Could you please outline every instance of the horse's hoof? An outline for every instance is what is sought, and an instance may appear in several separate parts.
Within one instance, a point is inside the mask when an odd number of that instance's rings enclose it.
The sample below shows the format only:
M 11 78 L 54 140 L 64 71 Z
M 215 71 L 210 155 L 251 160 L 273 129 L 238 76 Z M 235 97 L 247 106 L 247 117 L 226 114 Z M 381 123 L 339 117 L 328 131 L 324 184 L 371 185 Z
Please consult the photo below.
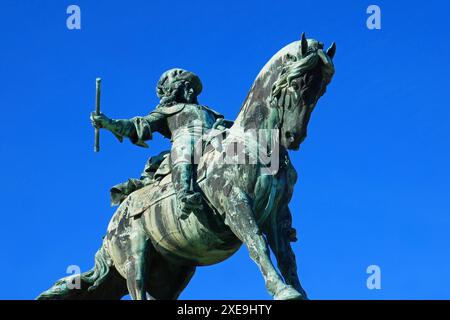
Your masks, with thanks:
M 276 293 L 274 297 L 275 300 L 305 300 L 306 298 L 305 296 L 300 293 L 295 289 L 291 286 L 288 285 Z

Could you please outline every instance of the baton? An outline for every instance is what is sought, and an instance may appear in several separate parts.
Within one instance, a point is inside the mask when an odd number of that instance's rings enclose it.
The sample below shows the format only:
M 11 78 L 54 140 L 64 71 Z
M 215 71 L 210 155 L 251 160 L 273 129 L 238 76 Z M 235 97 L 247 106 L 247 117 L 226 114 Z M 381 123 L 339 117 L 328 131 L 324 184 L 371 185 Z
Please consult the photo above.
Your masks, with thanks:
M 96 96 L 95 113 L 96 115 L 100 115 L 100 104 L 101 84 L 101 78 L 96 78 Z M 99 152 L 100 148 L 100 130 L 99 128 L 95 128 L 95 137 L 94 148 L 94 152 Z

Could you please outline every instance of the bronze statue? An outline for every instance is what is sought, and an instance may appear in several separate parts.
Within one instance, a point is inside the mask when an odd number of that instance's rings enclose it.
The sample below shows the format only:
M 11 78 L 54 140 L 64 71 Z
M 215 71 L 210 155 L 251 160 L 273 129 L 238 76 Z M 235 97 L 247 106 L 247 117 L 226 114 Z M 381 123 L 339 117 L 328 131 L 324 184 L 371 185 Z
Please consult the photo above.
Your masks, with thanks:
M 324 93 L 334 74 L 333 58 L 336 48 L 334 44 L 324 53 L 322 42 L 306 38 L 303 33 L 301 40 L 291 43 L 274 55 L 257 76 L 235 122 L 227 122 L 216 112 L 197 104 L 197 96 L 201 90 L 200 80 L 192 73 L 179 69 L 170 70 L 161 77 L 157 90 L 162 103 L 150 115 L 129 120 L 110 120 L 106 116 L 92 115 L 95 127 L 107 128 L 120 138 L 127 137 L 135 144 L 145 146 L 155 130 L 173 140 L 172 150 L 150 159 L 144 171 L 148 175 L 129 190 L 121 193 L 121 184 L 116 191 L 121 195 L 117 201 L 120 205 L 111 220 L 101 247 L 95 257 L 95 265 L 92 270 L 80 275 L 81 289 L 70 289 L 64 277 L 37 299 L 119 299 L 128 293 L 135 299 L 176 299 L 188 283 L 198 266 L 215 264 L 231 256 L 244 242 L 251 257 L 261 270 L 268 292 L 276 299 L 306 299 L 307 295 L 299 282 L 295 258 L 290 244 L 296 239 L 288 204 L 291 199 L 297 174 L 289 159 L 288 150 L 297 150 L 306 136 L 309 119 L 318 100 Z M 200 138 L 201 154 L 192 165 L 194 138 Z M 277 259 L 279 272 L 275 268 L 270 259 L 270 248 Z M 265 141 L 275 141 L 269 147 L 261 148 L 260 138 Z M 195 129 L 188 127 L 192 120 L 197 122 Z M 184 164 L 180 167 L 177 161 L 180 154 Z M 241 154 L 233 153 L 242 143 Z M 262 133 L 256 139 L 252 132 Z M 232 161 L 223 161 L 227 154 Z M 262 159 L 271 158 L 270 164 Z

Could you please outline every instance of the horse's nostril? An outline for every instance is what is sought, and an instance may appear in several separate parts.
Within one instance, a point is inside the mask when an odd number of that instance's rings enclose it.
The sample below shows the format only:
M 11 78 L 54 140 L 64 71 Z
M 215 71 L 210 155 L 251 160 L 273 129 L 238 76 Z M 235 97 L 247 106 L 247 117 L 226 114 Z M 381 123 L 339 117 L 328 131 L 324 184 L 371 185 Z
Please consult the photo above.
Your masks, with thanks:
M 295 136 L 296 138 L 295 134 L 291 133 L 293 132 L 287 131 L 285 135 L 286 139 L 286 140 L 288 143 L 292 143 L 295 142 Z

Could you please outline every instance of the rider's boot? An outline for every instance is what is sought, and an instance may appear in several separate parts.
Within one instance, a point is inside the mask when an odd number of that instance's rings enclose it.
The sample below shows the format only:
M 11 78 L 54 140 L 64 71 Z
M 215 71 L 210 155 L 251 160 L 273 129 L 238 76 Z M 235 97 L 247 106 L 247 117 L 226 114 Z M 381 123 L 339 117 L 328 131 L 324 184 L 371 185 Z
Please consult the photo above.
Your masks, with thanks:
M 193 165 L 188 163 L 179 163 L 172 167 L 172 180 L 176 195 L 179 209 L 178 213 L 180 219 L 186 219 L 192 211 L 199 210 L 203 208 L 202 201 L 202 197 L 200 193 L 196 192 L 191 189 L 191 184 L 193 173 Z

